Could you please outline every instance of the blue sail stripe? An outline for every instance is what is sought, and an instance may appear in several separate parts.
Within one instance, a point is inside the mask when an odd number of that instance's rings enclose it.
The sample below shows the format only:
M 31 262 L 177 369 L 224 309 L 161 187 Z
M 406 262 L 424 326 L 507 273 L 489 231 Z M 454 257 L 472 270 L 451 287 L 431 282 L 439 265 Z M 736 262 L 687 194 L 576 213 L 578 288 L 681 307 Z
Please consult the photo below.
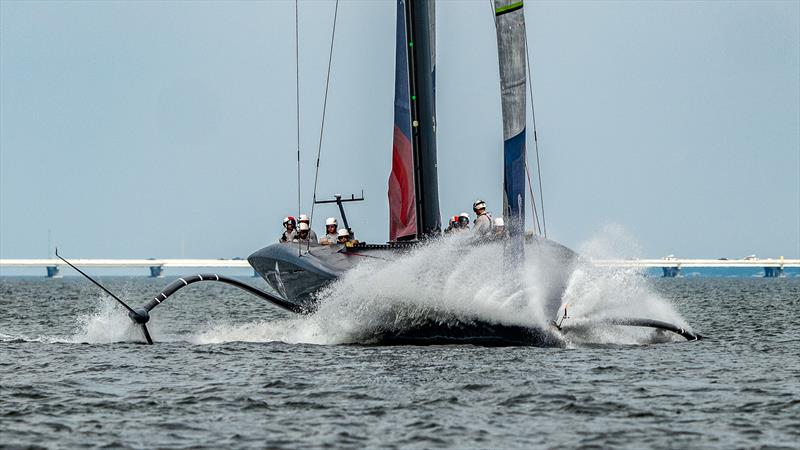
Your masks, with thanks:
M 524 233 L 525 221 L 525 189 L 526 185 L 525 170 L 525 154 L 526 132 L 524 127 L 520 133 L 504 141 L 504 205 L 507 209 L 503 214 L 509 219 L 508 228 L 511 235 L 516 235 Z

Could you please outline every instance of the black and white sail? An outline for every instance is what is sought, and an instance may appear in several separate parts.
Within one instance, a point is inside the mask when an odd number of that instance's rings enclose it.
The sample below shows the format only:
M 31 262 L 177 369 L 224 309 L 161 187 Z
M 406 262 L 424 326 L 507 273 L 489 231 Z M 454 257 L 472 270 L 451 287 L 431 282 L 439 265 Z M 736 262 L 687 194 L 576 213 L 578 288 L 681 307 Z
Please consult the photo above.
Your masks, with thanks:
M 503 187 L 503 217 L 510 235 L 508 255 L 522 256 L 525 225 L 525 185 L 526 137 L 526 76 L 525 25 L 522 1 L 504 0 L 494 0 L 501 89 L 504 146 L 503 157 L 504 176 Z

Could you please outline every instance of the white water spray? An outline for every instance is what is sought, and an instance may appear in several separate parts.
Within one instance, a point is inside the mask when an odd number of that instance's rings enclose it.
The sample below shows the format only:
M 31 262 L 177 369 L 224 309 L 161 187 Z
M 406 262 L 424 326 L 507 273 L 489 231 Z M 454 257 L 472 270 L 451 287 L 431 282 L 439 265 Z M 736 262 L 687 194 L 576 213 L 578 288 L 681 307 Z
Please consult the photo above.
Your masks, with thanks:
M 318 294 L 319 308 L 313 315 L 268 321 L 255 321 L 244 324 L 215 323 L 200 331 L 180 338 L 200 345 L 234 341 L 327 344 L 368 343 L 382 332 L 391 332 L 432 321 L 440 323 L 478 320 L 482 322 L 546 329 L 559 314 L 558 304 L 568 303 L 569 318 L 564 322 L 568 342 L 577 345 L 596 343 L 636 344 L 655 341 L 653 330 L 591 325 L 592 321 L 612 317 L 634 317 L 661 320 L 688 328 L 685 322 L 666 300 L 653 291 L 642 274 L 636 271 L 597 268 L 584 261 L 565 266 L 554 264 L 552 250 L 534 243 L 526 246 L 526 261 L 519 273 L 519 283 L 509 286 L 504 271 L 502 243 L 472 244 L 468 234 L 440 240 L 419 248 L 393 261 L 368 258 Z M 142 339 L 128 319 L 112 302 L 105 302 L 100 310 L 82 320 L 80 332 L 73 337 L 78 341 L 100 343 Z M 614 248 L 635 248 L 620 230 L 613 227 L 581 247 L 589 255 L 611 256 Z M 554 292 L 557 304 L 553 306 Z
M 117 304 L 115 300 L 108 296 L 102 294 L 99 308 L 92 313 L 79 317 L 76 333 L 69 338 L 74 343 L 108 343 L 130 341 L 137 341 L 142 339 L 141 334 L 132 323 L 125 310 Z

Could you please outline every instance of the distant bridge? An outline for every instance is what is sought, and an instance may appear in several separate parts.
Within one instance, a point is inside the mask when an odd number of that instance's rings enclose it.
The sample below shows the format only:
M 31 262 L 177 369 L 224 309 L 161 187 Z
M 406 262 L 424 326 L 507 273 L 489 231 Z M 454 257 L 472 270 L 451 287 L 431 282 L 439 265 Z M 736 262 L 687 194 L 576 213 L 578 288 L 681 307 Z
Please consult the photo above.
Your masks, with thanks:
M 728 268 L 743 267 L 764 268 L 764 277 L 778 277 L 782 275 L 784 268 L 800 268 L 800 259 L 706 259 L 635 259 L 613 260 L 591 260 L 596 265 L 602 267 L 627 268 L 662 268 L 665 277 L 675 277 L 685 268 Z M 82 268 L 108 268 L 143 267 L 149 268 L 151 277 L 161 277 L 165 268 L 252 268 L 245 259 L 75 259 L 70 261 L 75 265 Z M 48 277 L 60 277 L 60 269 L 66 265 L 63 261 L 56 259 L 0 259 L 0 268 L 7 267 L 41 267 L 46 268 Z
M 162 277 L 164 268 L 251 268 L 247 260 L 241 259 L 70 259 L 71 263 L 80 268 L 116 268 L 149 267 L 151 277 Z M 60 277 L 60 269 L 67 265 L 59 259 L 0 259 L 0 267 L 45 267 L 47 271 L 47 277 Z
M 756 258 L 738 259 L 679 259 L 675 258 L 655 259 L 598 260 L 592 260 L 595 265 L 603 267 L 632 268 L 662 268 L 664 277 L 677 277 L 683 268 L 741 268 L 745 267 L 764 268 L 764 277 L 777 277 L 782 276 L 785 268 L 800 268 L 800 259 L 786 259 L 782 257 L 775 259 L 760 259 Z

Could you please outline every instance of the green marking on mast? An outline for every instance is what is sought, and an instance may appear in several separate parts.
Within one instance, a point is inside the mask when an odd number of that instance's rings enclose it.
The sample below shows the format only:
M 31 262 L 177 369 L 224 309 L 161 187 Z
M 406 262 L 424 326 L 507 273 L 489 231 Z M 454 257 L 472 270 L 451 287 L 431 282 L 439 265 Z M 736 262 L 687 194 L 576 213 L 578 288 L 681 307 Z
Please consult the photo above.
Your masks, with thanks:
M 508 5 L 503 7 L 497 8 L 495 9 L 495 13 L 496 15 L 500 15 L 505 13 L 514 11 L 523 7 L 523 1 L 519 1 Z
M 412 95 L 411 98 L 414 102 L 416 99 L 416 95 Z

